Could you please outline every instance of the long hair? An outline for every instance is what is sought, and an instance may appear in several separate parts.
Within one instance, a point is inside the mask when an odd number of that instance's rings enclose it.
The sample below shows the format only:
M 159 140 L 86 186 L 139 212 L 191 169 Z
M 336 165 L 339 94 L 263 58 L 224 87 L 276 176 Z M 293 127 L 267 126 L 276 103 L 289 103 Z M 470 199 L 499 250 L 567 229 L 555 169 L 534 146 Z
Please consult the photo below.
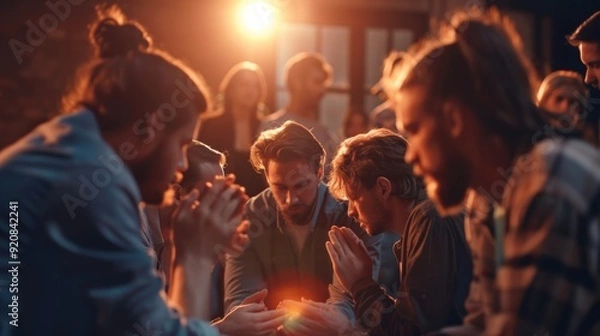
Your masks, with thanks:
M 114 6 L 106 10 L 98 10 L 99 18 L 92 26 L 89 38 L 95 50 L 95 57 L 90 63 L 79 70 L 73 89 L 63 97 L 63 108 L 65 112 L 71 112 L 76 109 L 84 107 L 92 110 L 95 114 L 101 129 L 119 129 L 133 125 L 138 120 L 144 120 L 147 113 L 160 112 L 172 121 L 168 127 L 174 127 L 187 118 L 178 117 L 188 112 L 201 113 L 207 110 L 209 104 L 202 80 L 190 69 L 182 63 L 165 52 L 152 46 L 152 41 L 145 29 L 137 22 L 127 21 L 119 9 Z
M 511 152 L 520 152 L 532 145 L 531 140 L 532 136 L 543 127 L 543 120 L 537 110 L 535 96 L 538 80 L 534 70 L 523 51 L 520 38 L 511 22 L 494 9 L 486 13 L 476 12 L 458 12 L 440 31 L 439 36 L 422 41 L 419 45 L 408 52 L 401 65 L 401 69 L 396 86 L 401 89 L 413 86 L 423 86 L 431 104 L 439 104 L 448 99 L 457 99 L 473 111 L 485 129 L 501 138 Z
M 261 68 L 255 63 L 247 61 L 243 61 L 233 66 L 226 74 L 220 84 L 219 89 L 219 97 L 218 97 L 220 113 L 227 115 L 231 113 L 232 91 L 239 83 L 242 74 L 249 73 L 256 77 L 259 87 L 260 93 L 255 114 L 256 118 L 261 119 L 267 114 L 266 109 L 265 102 L 267 94 L 267 86 L 264 74 Z

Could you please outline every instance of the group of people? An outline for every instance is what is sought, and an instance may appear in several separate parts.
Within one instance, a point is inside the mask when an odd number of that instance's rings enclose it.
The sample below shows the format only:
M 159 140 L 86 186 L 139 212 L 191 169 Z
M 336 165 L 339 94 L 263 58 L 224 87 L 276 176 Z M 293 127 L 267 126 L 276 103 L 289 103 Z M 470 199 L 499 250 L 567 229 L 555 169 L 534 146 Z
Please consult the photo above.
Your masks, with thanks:
M 509 22 L 494 10 L 478 15 L 458 15 L 439 33 L 388 59 L 385 92 L 389 99 L 371 115 L 381 126 L 367 132 L 356 132 L 340 143 L 318 120 L 318 107 L 332 73 L 329 64 L 318 54 L 300 54 L 288 63 L 285 81 L 291 97 L 285 108 L 266 116 L 264 76 L 258 66 L 244 61 L 230 70 L 220 88 L 219 113 L 215 116 L 200 76 L 164 51 L 154 48 L 143 26 L 112 13 L 98 19 L 90 35 L 97 55 L 69 98 L 73 107 L 0 152 L 0 181 L 3 218 L 17 218 L 0 227 L 3 242 L 16 242 L 15 249 L 2 251 L 2 273 L 13 277 L 1 283 L 0 304 L 13 310 L 1 316 L 1 335 L 415 335 L 419 334 L 468 335 L 600 335 L 600 154 L 596 147 L 599 131 L 588 122 L 589 98 L 579 75 L 569 72 L 554 73 L 543 82 L 538 92 L 533 71 Z M 587 69 L 584 83 L 600 86 L 600 11 L 584 22 L 568 39 L 577 48 Z

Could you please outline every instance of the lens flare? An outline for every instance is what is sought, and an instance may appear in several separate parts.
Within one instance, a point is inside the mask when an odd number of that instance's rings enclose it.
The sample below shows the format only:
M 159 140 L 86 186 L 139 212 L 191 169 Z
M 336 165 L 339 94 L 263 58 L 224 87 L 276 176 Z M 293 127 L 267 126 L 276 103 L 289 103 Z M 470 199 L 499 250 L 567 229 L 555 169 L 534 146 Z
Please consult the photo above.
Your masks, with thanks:
M 248 3 L 241 7 L 240 12 L 240 19 L 241 27 L 243 31 L 252 35 L 264 35 L 274 28 L 277 11 L 273 6 L 267 3 L 259 1 Z

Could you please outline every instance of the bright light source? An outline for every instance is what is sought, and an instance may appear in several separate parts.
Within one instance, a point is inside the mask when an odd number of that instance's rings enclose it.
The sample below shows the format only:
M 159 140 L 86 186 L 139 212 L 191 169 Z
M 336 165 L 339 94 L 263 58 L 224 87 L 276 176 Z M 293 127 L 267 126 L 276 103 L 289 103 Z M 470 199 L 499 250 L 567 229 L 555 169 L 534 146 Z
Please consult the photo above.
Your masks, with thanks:
M 254 35 L 261 35 L 267 33 L 273 28 L 275 23 L 276 10 L 272 5 L 259 1 L 246 3 L 240 10 L 240 17 L 242 28 L 244 31 Z

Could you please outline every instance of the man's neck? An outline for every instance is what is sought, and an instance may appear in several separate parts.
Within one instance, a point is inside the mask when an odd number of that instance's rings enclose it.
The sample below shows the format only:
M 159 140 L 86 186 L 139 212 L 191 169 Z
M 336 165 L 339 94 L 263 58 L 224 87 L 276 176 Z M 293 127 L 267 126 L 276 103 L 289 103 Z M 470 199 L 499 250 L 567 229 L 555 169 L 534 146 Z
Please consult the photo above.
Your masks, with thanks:
M 399 199 L 394 197 L 392 201 L 391 207 L 392 231 L 402 236 L 407 223 L 410 214 L 416 205 L 417 204 L 415 200 L 410 201 Z
M 254 112 L 254 111 L 248 109 L 238 105 L 232 105 L 231 108 L 232 115 L 233 115 L 236 121 L 242 121 L 245 123 L 249 120 Z
M 498 149 L 491 150 L 481 156 L 480 159 L 473 162 L 473 169 L 474 175 L 472 189 L 485 195 L 491 202 L 501 203 L 506 186 L 514 171 L 519 168 L 514 167 L 517 155 L 510 155 L 506 150 Z
M 318 107 L 313 105 L 303 103 L 296 99 L 291 99 L 286 109 L 290 114 L 296 115 L 303 118 L 315 121 L 318 121 L 319 116 L 318 111 Z

